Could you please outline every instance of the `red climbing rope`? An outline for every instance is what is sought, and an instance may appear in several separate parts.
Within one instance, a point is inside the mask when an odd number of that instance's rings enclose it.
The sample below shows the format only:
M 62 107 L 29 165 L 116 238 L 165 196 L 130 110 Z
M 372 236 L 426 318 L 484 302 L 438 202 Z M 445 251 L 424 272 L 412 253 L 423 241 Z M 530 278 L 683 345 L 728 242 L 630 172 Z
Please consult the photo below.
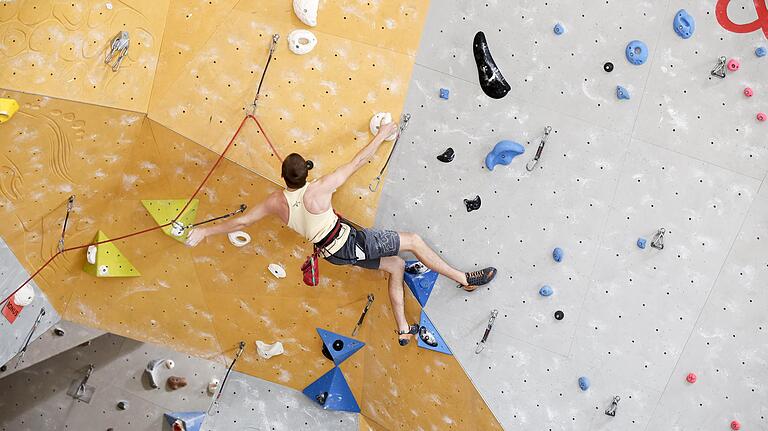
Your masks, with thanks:
M 188 199 L 187 203 L 174 219 L 172 222 L 123 235 L 118 237 L 101 241 L 65 248 L 59 251 L 52 256 L 40 267 L 22 284 L 4 299 L 0 304 L 5 304 L 14 295 L 31 281 L 57 257 L 66 252 L 87 248 L 93 245 L 97 245 L 121 240 L 153 231 L 164 228 L 171 225 L 177 221 L 210 178 L 225 156 L 242 130 L 245 124 L 248 119 L 253 119 L 257 125 L 271 149 L 282 163 L 282 159 L 264 130 L 262 126 L 254 115 L 248 114 L 241 122 L 237 130 L 208 173 L 197 188 L 192 196 Z

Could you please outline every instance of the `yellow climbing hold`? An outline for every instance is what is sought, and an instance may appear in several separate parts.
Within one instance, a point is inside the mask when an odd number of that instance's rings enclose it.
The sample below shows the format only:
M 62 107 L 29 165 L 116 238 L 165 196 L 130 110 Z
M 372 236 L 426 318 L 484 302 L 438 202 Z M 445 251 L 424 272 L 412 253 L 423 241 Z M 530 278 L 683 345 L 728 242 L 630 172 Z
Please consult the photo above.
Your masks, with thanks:
M 188 199 L 179 199 L 177 200 L 142 200 L 142 203 L 158 225 L 164 225 L 172 222 L 181 211 L 187 203 Z M 193 199 L 182 215 L 178 218 L 178 222 L 184 226 L 192 225 L 196 218 L 196 213 L 198 208 L 199 200 Z M 184 230 L 181 236 L 177 236 L 172 233 L 173 227 L 169 225 L 161 229 L 168 235 L 182 243 L 186 242 L 189 230 Z
M 139 272 L 111 241 L 93 246 L 90 246 L 87 252 L 87 259 L 84 271 L 89 274 L 98 277 L 136 277 L 141 275 Z M 109 238 L 101 231 L 98 232 L 92 243 L 96 243 L 109 240 Z
M 15 113 L 19 110 L 19 105 L 17 101 L 13 99 L 5 98 L 0 98 L 0 124 L 5 122 L 11 119 Z

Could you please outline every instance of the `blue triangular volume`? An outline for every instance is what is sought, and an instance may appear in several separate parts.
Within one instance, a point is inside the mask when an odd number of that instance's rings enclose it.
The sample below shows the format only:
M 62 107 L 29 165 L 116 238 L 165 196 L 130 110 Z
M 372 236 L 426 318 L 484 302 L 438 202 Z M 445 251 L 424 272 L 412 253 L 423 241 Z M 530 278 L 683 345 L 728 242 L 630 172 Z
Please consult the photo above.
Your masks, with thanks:
M 427 270 L 427 272 L 420 274 L 411 274 L 407 272 L 404 275 L 404 280 L 415 297 L 423 308 L 426 304 L 433 289 L 439 274 L 431 270 Z M 406 261 L 406 267 L 418 262 L 417 260 Z
M 322 376 L 303 390 L 303 393 L 314 402 L 320 404 L 323 409 L 359 413 L 360 409 L 358 404 L 340 368 L 335 367 Z
M 417 344 L 418 346 L 426 349 L 435 351 L 450 355 L 452 355 L 452 353 L 444 340 L 428 317 L 426 313 L 422 310 L 421 314 L 420 325 L 421 327 L 425 327 L 427 330 L 433 334 L 438 344 L 435 348 L 427 344 L 417 334 Z
M 365 345 L 363 342 L 341 335 L 320 328 L 316 328 L 322 340 L 325 347 L 329 353 L 335 365 L 339 365 L 348 358 Z
M 180 420 L 184 422 L 186 431 L 199 431 L 201 428 L 207 413 L 199 411 L 201 412 L 183 412 L 165 413 L 164 415 L 169 425 L 173 425 L 176 420 Z

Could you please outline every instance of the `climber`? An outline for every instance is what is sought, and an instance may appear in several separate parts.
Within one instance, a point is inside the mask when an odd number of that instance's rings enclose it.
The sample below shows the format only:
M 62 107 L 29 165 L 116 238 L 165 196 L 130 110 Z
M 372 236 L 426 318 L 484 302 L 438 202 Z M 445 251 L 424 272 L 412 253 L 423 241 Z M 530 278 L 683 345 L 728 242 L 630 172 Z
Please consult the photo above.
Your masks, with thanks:
M 321 256 L 334 265 L 353 265 L 372 270 L 382 270 L 389 273 L 389 295 L 398 329 L 399 343 L 404 347 L 420 329 L 418 324 L 409 325 L 405 317 L 403 285 L 405 261 L 397 255 L 401 251 L 411 252 L 427 267 L 455 281 L 467 291 L 473 291 L 479 286 L 489 283 L 496 276 L 496 269 L 492 267 L 465 273 L 456 270 L 441 259 L 422 239 L 418 234 L 385 230 L 359 229 L 336 214 L 332 207 L 332 195 L 341 186 L 372 157 L 386 138 L 397 131 L 397 125 L 393 122 L 382 126 L 371 142 L 356 154 L 351 161 L 341 166 L 333 172 L 312 182 L 307 182 L 308 171 L 312 166 L 299 154 L 290 154 L 283 162 L 281 175 L 287 186 L 286 190 L 273 192 L 260 204 L 252 207 L 242 215 L 213 226 L 195 228 L 188 235 L 187 245 L 194 247 L 209 236 L 242 230 L 268 215 L 275 215 L 284 223 L 321 249 Z

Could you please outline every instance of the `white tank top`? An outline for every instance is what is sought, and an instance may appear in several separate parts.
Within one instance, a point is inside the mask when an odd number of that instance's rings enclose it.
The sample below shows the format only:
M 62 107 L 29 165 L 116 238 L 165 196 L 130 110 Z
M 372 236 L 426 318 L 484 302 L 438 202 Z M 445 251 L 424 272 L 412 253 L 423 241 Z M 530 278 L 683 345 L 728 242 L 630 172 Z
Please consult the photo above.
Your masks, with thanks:
M 319 242 L 327 236 L 335 227 L 338 217 L 335 213 L 332 208 L 320 214 L 314 214 L 309 212 L 304 205 L 304 195 L 309 186 L 309 183 L 303 187 L 294 191 L 283 190 L 289 207 L 289 215 L 288 226 L 308 240 L 313 243 Z M 349 226 L 342 224 L 341 229 L 335 240 L 324 250 L 331 254 L 339 250 L 346 241 L 349 234 Z

